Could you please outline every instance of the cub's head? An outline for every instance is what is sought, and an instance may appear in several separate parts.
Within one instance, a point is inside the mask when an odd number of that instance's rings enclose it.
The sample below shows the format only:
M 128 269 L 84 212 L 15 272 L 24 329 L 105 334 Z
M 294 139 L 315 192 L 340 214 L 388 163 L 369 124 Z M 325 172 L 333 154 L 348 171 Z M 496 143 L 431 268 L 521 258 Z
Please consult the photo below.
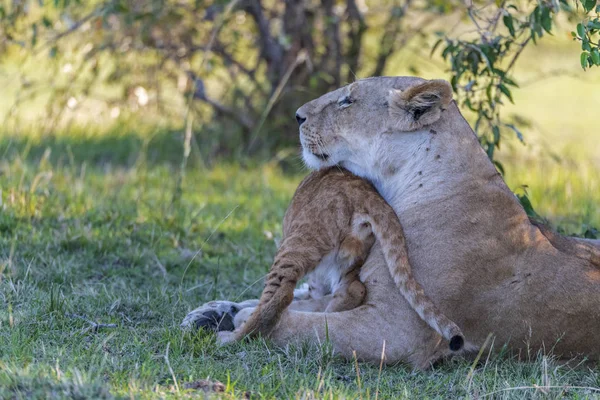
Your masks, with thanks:
M 452 91 L 448 82 L 441 80 L 428 80 L 412 77 L 377 77 L 360 80 L 326 94 L 300 107 L 295 115 L 300 127 L 300 139 L 306 164 L 311 168 L 317 169 L 343 163 L 361 163 L 369 150 L 377 144 L 384 135 L 397 134 L 419 130 L 437 121 L 452 99 Z

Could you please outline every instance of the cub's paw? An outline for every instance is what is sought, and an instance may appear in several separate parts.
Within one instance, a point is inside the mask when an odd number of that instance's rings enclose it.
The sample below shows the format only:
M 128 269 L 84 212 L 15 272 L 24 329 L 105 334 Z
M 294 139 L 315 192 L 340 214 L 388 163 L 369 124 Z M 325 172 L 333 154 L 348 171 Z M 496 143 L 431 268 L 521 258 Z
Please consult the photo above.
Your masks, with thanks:
M 310 288 L 308 283 L 304 283 L 299 287 L 295 289 L 294 290 L 294 300 L 306 300 L 311 298 L 310 293 Z
M 211 301 L 188 313 L 181 324 L 181 327 L 186 328 L 204 329 L 214 331 L 232 331 L 235 329 L 234 322 L 234 318 L 241 309 L 238 303 L 227 301 Z

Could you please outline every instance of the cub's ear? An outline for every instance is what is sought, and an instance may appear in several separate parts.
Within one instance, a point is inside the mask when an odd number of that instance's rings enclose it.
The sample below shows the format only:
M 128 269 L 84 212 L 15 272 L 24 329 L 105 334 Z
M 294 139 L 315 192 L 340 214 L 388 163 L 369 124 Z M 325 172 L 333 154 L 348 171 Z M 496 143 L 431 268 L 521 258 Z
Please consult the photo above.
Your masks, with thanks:
M 403 131 L 410 131 L 419 129 L 424 126 L 431 124 L 439 119 L 442 111 L 445 110 L 452 100 L 452 90 L 450 84 L 444 80 L 430 80 L 411 87 L 403 91 L 394 89 L 391 90 L 388 98 L 389 112 L 393 120 L 394 128 Z

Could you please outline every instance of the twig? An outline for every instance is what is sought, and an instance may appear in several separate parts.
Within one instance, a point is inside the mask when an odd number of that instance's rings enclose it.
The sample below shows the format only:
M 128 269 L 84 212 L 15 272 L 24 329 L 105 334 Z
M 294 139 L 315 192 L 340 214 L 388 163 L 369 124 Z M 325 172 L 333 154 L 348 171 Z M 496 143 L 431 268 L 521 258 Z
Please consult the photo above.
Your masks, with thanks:
M 234 120 L 238 122 L 242 127 L 248 131 L 252 131 L 255 127 L 255 123 L 246 115 L 234 109 L 208 97 L 203 92 L 202 94 L 200 90 L 196 90 L 198 86 L 203 85 L 202 81 L 190 72 L 189 71 L 189 75 L 193 76 L 192 81 L 195 89 L 193 92 L 194 94 L 193 98 L 200 100 L 212 106 L 217 112 Z
M 516 61 L 519 57 L 528 43 L 531 39 L 530 35 L 525 41 L 520 44 L 520 48 L 519 49 L 515 54 L 512 59 L 505 71 L 507 74 L 509 70 L 512 69 L 516 62 Z
M 477 17 L 476 19 L 475 14 L 473 11 L 473 2 L 472 0 L 468 0 L 464 3 L 466 3 L 468 16 L 480 32 L 482 31 L 482 29 L 477 21 Z
M 223 13 L 219 22 L 215 24 L 215 26 L 212 32 L 207 45 L 205 49 L 205 53 L 203 58 L 200 64 L 200 69 L 202 69 L 205 63 L 208 58 L 207 54 L 208 54 L 213 46 L 218 34 L 220 30 L 224 24 L 226 18 L 232 11 L 239 1 L 240 0 L 231 0 L 227 5 Z
M 273 106 L 278 99 L 280 95 L 287 83 L 296 67 L 302 63 L 308 60 L 308 55 L 305 50 L 301 50 L 298 54 L 293 64 L 289 67 L 284 76 L 281 80 L 270 98 L 268 103 L 262 115 L 258 125 L 253 133 L 248 145 L 248 151 L 251 151 L 263 125 Z

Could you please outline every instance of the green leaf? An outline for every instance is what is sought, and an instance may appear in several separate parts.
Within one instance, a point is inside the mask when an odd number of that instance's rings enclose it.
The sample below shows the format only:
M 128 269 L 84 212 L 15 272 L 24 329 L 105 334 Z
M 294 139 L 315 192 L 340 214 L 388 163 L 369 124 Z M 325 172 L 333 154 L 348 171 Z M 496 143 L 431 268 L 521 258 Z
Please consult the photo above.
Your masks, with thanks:
M 510 102 L 514 104 L 514 103 L 511 92 L 510 91 L 504 84 L 500 83 L 498 86 L 499 90 L 510 100 Z
M 582 4 L 586 12 L 586 13 L 591 11 L 596 5 L 597 0 L 582 0 Z
M 534 29 L 532 29 L 531 28 L 530 33 L 531 31 L 530 36 L 535 46 L 536 45 L 537 45 L 536 37 L 536 33 Z
M 508 14 L 503 17 L 504 26 L 505 25 L 509 32 L 512 37 L 515 37 L 515 30 L 513 21 L 513 17 L 509 14 Z
M 591 57 L 594 64 L 595 65 L 600 65 L 600 53 L 598 49 L 599 48 L 594 48 L 591 52 Z
M 495 147 L 494 143 L 488 142 L 487 154 L 490 160 L 493 160 Z
M 552 19 L 550 13 L 550 8 L 546 7 L 544 7 L 541 13 L 541 25 L 544 30 L 548 33 L 551 33 L 552 23 Z
M 436 42 L 433 46 L 430 53 L 430 57 L 432 57 L 437 48 L 443 41 L 443 39 L 440 39 L 436 41 Z
M 517 196 L 527 215 L 531 217 L 535 217 L 539 218 L 539 216 L 534 209 L 526 193 L 522 195 L 517 195 Z
M 580 60 L 581 66 L 584 70 L 587 68 L 588 64 L 588 53 L 586 52 L 582 52 L 580 56 Z
M 600 22 L 598 19 L 594 19 L 596 20 L 590 21 L 587 24 L 588 29 L 600 29 Z
M 516 134 L 520 142 L 524 143 L 524 138 L 522 134 L 518 128 L 515 125 L 511 124 L 505 124 L 505 126 L 513 130 Z
M 499 127 L 494 125 L 492 128 L 493 135 L 494 139 L 494 144 L 499 148 L 500 148 L 499 144 L 500 140 L 500 132 Z
M 578 23 L 576 28 L 578 36 L 581 38 L 585 37 L 586 35 L 585 33 L 586 31 L 582 23 Z
M 508 85 L 514 86 L 515 87 L 519 87 L 519 86 L 516 82 L 505 75 L 502 78 L 503 81 Z
M 36 46 L 38 33 L 37 25 L 35 22 L 32 26 L 32 31 L 31 46 L 34 47 Z
M 582 50 L 591 51 L 591 47 L 589 42 L 586 36 L 582 41 L 582 45 L 581 46 Z
M 505 175 L 505 171 L 503 165 L 499 161 L 495 160 L 494 159 L 493 163 L 496 167 L 500 174 L 504 176 Z
M 530 19 L 532 35 L 532 38 L 535 44 L 535 36 L 541 37 L 543 33 L 543 31 L 541 21 L 541 16 L 542 14 L 540 6 L 538 5 L 531 14 Z

